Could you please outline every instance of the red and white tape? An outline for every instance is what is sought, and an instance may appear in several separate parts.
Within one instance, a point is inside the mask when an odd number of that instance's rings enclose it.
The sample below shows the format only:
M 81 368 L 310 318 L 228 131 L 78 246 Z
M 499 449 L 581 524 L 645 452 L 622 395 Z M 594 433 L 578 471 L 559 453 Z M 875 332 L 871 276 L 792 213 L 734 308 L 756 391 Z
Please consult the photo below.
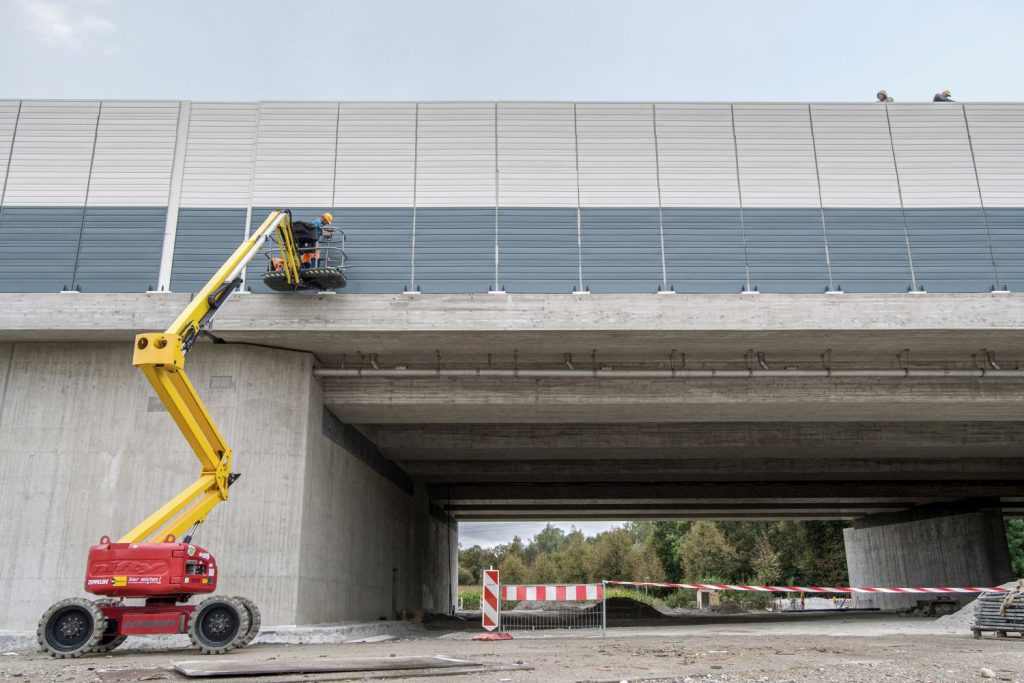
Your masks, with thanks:
M 503 600 L 516 601 L 595 601 L 603 599 L 603 584 L 574 584 L 570 585 L 501 585 L 501 592 Z
M 608 585 L 714 590 L 722 590 L 768 592 L 838 593 L 842 594 L 865 593 L 908 593 L 912 594 L 931 593 L 946 594 L 959 593 L 1007 592 L 1011 589 L 996 587 L 841 587 L 795 586 L 758 586 L 718 584 L 607 581 Z
M 483 575 L 483 590 L 481 599 L 482 625 L 485 630 L 492 631 L 498 627 L 499 623 L 499 615 L 498 611 L 499 603 L 498 595 L 499 589 L 499 574 L 498 570 L 484 570 Z

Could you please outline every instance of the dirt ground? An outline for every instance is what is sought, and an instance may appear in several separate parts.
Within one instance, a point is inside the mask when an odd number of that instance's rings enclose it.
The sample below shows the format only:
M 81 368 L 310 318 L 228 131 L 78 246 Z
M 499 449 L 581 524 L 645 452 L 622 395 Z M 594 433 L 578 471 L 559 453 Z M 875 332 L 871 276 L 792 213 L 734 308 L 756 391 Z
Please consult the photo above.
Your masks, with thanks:
M 422 637 L 370 643 L 288 645 L 259 643 L 216 660 L 287 662 L 346 658 L 439 655 L 499 664 L 523 664 L 532 669 L 441 676 L 441 671 L 415 677 L 406 674 L 381 676 L 387 680 L 420 681 L 426 680 L 508 682 L 531 681 L 559 682 L 678 681 L 708 682 L 901 681 L 963 682 L 993 680 L 1024 681 L 1024 640 L 1014 637 L 973 639 L 969 632 L 948 634 L 934 621 L 883 615 L 850 616 L 836 614 L 781 621 L 731 619 L 716 623 L 610 628 L 607 637 L 522 634 L 512 641 L 484 642 L 470 640 L 472 633 L 435 626 Z M 168 669 L 171 661 L 199 659 L 192 650 L 145 651 L 128 649 L 66 661 L 53 660 L 37 652 L 0 653 L 0 681 L 75 681 L 189 680 Z M 215 681 L 313 681 L 366 679 L 366 675 L 324 674 L 239 679 L 219 678 Z

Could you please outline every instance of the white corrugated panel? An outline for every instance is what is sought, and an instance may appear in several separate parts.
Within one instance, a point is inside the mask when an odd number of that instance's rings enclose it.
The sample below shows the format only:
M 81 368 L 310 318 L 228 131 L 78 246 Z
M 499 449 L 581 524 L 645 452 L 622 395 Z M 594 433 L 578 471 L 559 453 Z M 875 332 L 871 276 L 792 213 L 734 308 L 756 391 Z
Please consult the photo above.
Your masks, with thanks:
M 735 151 L 730 106 L 726 104 L 656 104 L 656 114 L 662 206 L 667 207 L 739 207 L 739 200 Z
M 499 204 L 508 207 L 563 207 L 576 208 L 578 199 L 577 193 L 576 159 L 573 104 L 560 102 L 498 103 L 498 116 Z
M 945 103 L 889 105 L 893 141 L 905 206 L 917 208 L 936 207 L 979 207 L 980 202 L 963 112 L 961 104 Z
M 817 153 L 823 205 L 829 207 L 897 208 L 901 205 L 885 108 L 882 104 L 865 103 L 861 104 L 812 104 L 813 126 Z
M 577 124 L 581 205 L 587 207 L 658 207 L 658 195 L 653 116 L 650 104 L 634 103 L 587 103 L 577 105 Z
M 156 102 L 104 101 L 100 117 L 88 201 L 88 206 L 167 206 L 174 154 L 179 106 L 179 102 Z
M 5 206 L 83 206 L 85 202 L 97 120 L 100 104 L 94 101 L 25 101 L 22 106 L 16 139 L 14 143 L 5 196 Z
M 368 103 L 345 103 L 341 104 L 334 207 L 411 207 L 413 202 L 416 122 L 415 103 L 372 102 Z
M 820 203 L 808 107 L 802 104 L 735 104 L 734 108 L 741 190 L 744 207 L 779 207 L 796 208 L 819 207 Z
M 0 104 L 0 198 L 3 197 L 9 159 L 15 131 L 18 111 L 20 102 L 16 100 L 2 100 Z
M 265 102 L 260 107 L 253 206 L 315 207 L 331 206 L 333 197 L 339 107 L 337 103 Z
M 1024 104 L 965 104 L 982 193 L 986 207 L 1024 207 Z
M 421 103 L 419 110 L 417 183 L 417 207 L 493 207 L 495 203 L 495 105 L 490 103 L 450 103 Z
M 254 103 L 192 103 L 182 182 L 181 207 L 186 208 L 221 208 L 246 207 L 249 203 L 258 105 Z

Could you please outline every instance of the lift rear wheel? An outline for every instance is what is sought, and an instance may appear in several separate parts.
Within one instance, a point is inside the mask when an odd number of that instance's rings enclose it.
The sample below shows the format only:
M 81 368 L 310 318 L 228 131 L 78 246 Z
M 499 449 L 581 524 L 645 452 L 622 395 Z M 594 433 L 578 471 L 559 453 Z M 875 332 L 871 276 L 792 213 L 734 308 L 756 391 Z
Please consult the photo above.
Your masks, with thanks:
M 248 633 L 250 626 L 250 618 L 247 608 L 236 598 L 211 596 L 205 599 L 198 604 L 189 619 L 188 634 L 191 641 L 203 654 L 224 654 L 240 646 Z
M 261 615 L 259 610 L 255 603 L 250 599 L 237 595 L 235 599 L 242 603 L 249 615 L 250 619 L 250 625 L 248 630 L 239 647 L 243 647 L 251 643 L 258 634 L 261 626 Z
M 100 641 L 90 652 L 97 654 L 105 653 L 115 649 L 125 642 L 128 636 L 116 634 L 117 624 L 116 620 L 113 621 L 108 618 L 106 623 L 107 628 Z M 101 609 L 105 606 L 112 606 L 121 604 L 121 601 L 109 598 L 101 598 L 93 601 Z
M 81 598 L 71 598 L 57 602 L 45 611 L 37 626 L 37 640 L 42 650 L 55 658 L 75 658 L 92 651 L 102 641 L 106 626 L 106 619 L 99 606 L 89 600 Z
M 98 654 L 111 651 L 123 644 L 128 637 L 125 635 L 109 634 L 103 636 L 98 644 L 89 651 Z

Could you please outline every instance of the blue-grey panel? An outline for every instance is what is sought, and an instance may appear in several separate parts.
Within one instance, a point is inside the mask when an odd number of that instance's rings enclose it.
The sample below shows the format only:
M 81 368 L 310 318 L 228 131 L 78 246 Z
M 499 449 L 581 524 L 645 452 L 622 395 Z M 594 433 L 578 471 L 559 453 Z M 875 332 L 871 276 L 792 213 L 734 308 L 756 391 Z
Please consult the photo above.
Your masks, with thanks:
M 584 286 L 597 293 L 614 293 L 655 292 L 662 283 L 661 243 L 658 210 L 654 208 L 583 208 L 581 214 L 582 226 L 581 233 Z
M 824 292 L 829 285 L 821 213 L 818 208 L 748 208 L 743 210 L 752 285 L 761 292 L 778 293 L 807 293 Z
M 5 206 L 0 211 L 0 292 L 54 292 L 71 287 L 78 242 L 82 225 L 83 207 L 15 207 Z
M 1019 292 L 1024 291 L 1024 208 L 996 208 L 986 209 L 991 237 L 993 251 L 998 271 L 1000 288 L 1004 286 L 1012 291 Z
M 500 283 L 506 291 L 521 293 L 569 293 L 578 285 L 579 269 L 579 253 L 577 239 L 577 210 L 573 208 L 501 208 L 499 212 Z
M 678 292 L 693 293 L 734 293 L 742 291 L 746 283 L 746 270 L 740 210 L 736 208 L 664 208 L 663 216 L 666 267 L 668 284 Z
M 85 212 L 85 218 L 75 275 L 75 284 L 82 292 L 140 292 L 157 289 L 166 215 L 166 207 L 88 207 Z
M 180 208 L 178 217 L 170 286 L 173 292 L 198 292 L 245 238 L 246 208 Z
M 335 222 L 346 234 L 350 268 L 347 273 L 349 280 L 344 292 L 359 293 L 400 293 L 409 286 L 411 271 L 412 208 L 342 208 L 334 212 Z
M 494 285 L 495 209 L 491 208 L 421 208 L 417 210 L 415 257 L 415 283 L 425 293 L 461 293 L 486 292 Z
M 837 289 L 852 293 L 882 293 L 908 291 L 912 282 L 903 215 L 899 209 L 881 209 L 825 209 L 829 249 L 834 283 Z
M 256 293 L 270 293 L 274 291 L 263 285 L 262 276 L 268 267 L 267 251 L 277 249 L 269 239 L 261 253 L 251 260 L 246 272 L 246 289 Z M 291 209 L 293 220 L 311 221 L 317 219 L 324 211 L 334 211 L 329 207 L 310 208 L 288 207 L 283 207 Z M 282 207 L 260 208 L 253 207 L 251 218 L 250 234 L 261 226 L 271 212 L 277 210 L 281 210 Z
M 941 292 L 989 292 L 995 283 L 994 269 L 981 208 L 944 208 L 940 209 L 906 209 L 914 268 L 918 285 L 928 291 Z

